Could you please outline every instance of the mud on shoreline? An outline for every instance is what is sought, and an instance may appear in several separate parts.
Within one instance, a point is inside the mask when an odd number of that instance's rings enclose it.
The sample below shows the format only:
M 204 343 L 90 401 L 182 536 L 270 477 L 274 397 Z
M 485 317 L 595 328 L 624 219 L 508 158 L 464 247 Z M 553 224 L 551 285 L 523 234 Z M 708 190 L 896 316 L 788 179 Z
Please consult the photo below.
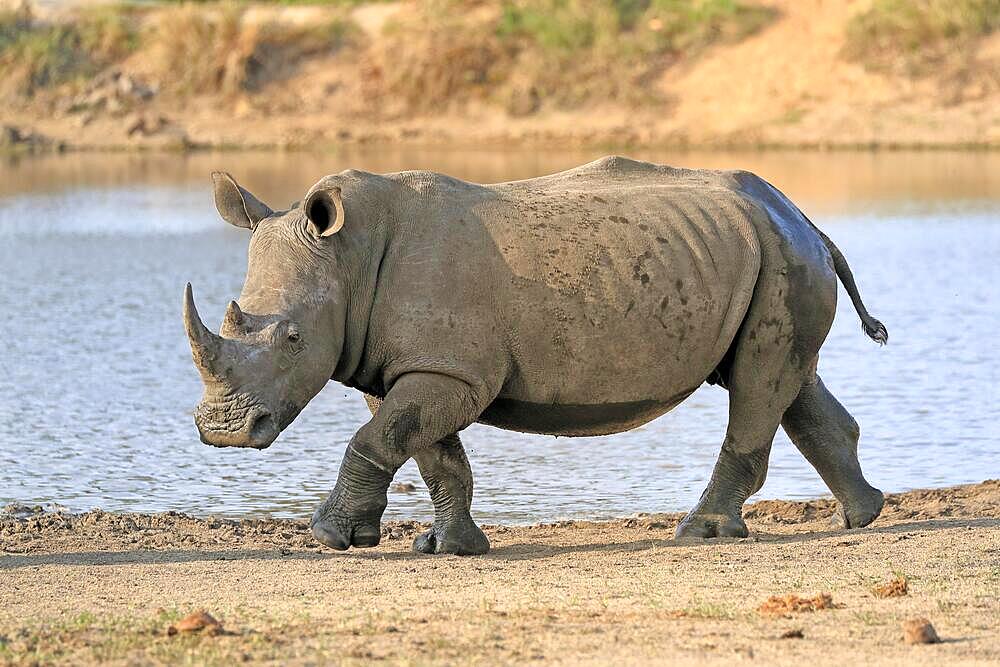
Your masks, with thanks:
M 890 495 L 884 513 L 869 529 L 850 531 L 830 528 L 833 501 L 762 501 L 745 509 L 752 537 L 742 540 L 673 540 L 680 514 L 647 515 L 607 522 L 571 521 L 524 527 L 487 526 L 493 548 L 489 556 L 469 558 L 423 556 L 409 552 L 410 542 L 423 526 L 414 522 L 387 522 L 380 547 L 335 554 L 312 541 L 305 521 L 199 518 L 177 514 L 47 513 L 16 505 L 0 515 L 0 664 L 326 663 L 357 664 L 512 664 L 532 661 L 547 664 L 641 663 L 696 664 L 759 660 L 764 664 L 942 664 L 988 664 L 1000 660 L 1000 480 L 971 485 Z M 199 608 L 221 620 L 223 631 L 167 634 L 167 627 Z M 913 618 L 928 618 L 943 641 L 932 645 L 908 645 L 902 639 L 902 623 Z M 883 598 L 876 587 L 905 578 L 905 594 Z M 802 597 L 789 605 L 768 598 Z
M 13 503 L 0 509 L 0 555 L 55 553 L 72 548 L 100 548 L 105 551 L 120 551 L 206 548 L 211 546 L 236 549 L 257 548 L 331 553 L 311 537 L 308 520 L 257 518 L 239 519 L 197 516 L 173 511 L 154 514 L 106 512 L 98 509 L 83 513 L 48 511 L 42 506 Z M 980 517 L 1000 518 L 1000 480 L 988 480 L 980 484 L 888 494 L 885 507 L 877 523 Z M 764 500 L 748 505 L 744 511 L 745 518 L 758 534 L 793 529 L 816 531 L 833 530 L 836 503 L 831 497 L 806 501 Z M 529 541 L 537 532 L 588 530 L 644 530 L 654 532 L 658 538 L 671 534 L 685 514 L 677 513 L 641 514 L 631 517 L 608 521 L 568 520 L 524 526 L 483 525 L 487 533 L 522 538 Z M 387 521 L 382 524 L 382 546 L 395 548 L 405 544 L 431 525 L 415 521 Z

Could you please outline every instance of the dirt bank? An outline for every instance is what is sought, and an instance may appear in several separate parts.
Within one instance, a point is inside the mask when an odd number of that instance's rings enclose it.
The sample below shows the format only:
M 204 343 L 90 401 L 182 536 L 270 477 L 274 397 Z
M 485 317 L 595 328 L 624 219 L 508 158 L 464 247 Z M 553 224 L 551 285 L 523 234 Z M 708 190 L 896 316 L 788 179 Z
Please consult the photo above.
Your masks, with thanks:
M 680 515 L 644 516 L 604 523 L 568 522 L 541 526 L 488 528 L 493 550 L 485 558 L 421 557 L 408 551 L 419 525 L 404 523 L 387 525 L 379 548 L 337 554 L 314 545 L 303 522 L 199 519 L 174 514 L 149 516 L 94 512 L 73 517 L 12 507 L 0 520 L 0 663 L 218 663 L 269 661 L 282 664 L 387 662 L 392 664 L 637 663 L 692 664 L 755 660 L 763 664 L 995 664 L 1000 658 L 1000 481 L 889 496 L 884 515 L 868 530 L 831 530 L 832 501 L 760 502 L 746 509 L 753 537 L 743 540 L 677 542 L 671 538 Z M 167 628 L 185 614 L 202 607 L 221 620 L 226 632 L 167 635 Z M 917 616 L 929 618 L 943 642 L 935 645 L 904 644 L 901 623 Z M 771 596 L 826 594 L 815 611 L 786 609 L 786 600 L 766 604 Z M 906 578 L 905 595 L 899 582 L 878 593 L 873 589 L 898 577 Z
M 1000 147 L 1000 29 L 996 0 L 930 0 L 912 5 L 881 0 L 706 0 L 667 3 L 609 0 L 563 3 L 548 0 L 458 0 L 261 4 L 125 5 L 80 0 L 61 12 L 43 2 L 30 24 L 7 17 L 0 27 L 0 121 L 27 138 L 19 150 L 240 148 L 257 147 L 311 148 L 370 142 L 430 145 L 560 145 L 870 147 Z

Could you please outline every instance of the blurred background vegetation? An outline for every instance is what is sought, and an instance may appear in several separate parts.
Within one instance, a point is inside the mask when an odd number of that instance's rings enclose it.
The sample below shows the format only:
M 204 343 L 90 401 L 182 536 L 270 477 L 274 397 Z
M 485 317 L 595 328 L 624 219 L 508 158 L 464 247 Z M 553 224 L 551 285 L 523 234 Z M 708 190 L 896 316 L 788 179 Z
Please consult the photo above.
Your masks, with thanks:
M 190 107 L 251 110 L 271 117 L 324 106 L 331 115 L 389 119 L 470 114 L 469 110 L 484 109 L 514 120 L 555 112 L 576 113 L 615 105 L 619 112 L 668 115 L 681 98 L 699 92 L 688 80 L 677 90 L 672 83 L 703 61 L 760 34 L 775 34 L 768 62 L 748 60 L 749 51 L 734 50 L 728 68 L 743 71 L 746 82 L 781 57 L 790 81 L 799 76 L 798 59 L 811 57 L 810 45 L 782 54 L 778 48 L 785 37 L 779 29 L 816 0 L 657 0 L 286 0 L 271 2 L 31 2 L 8 0 L 0 18 L 0 96 L 9 110 L 53 117 L 81 106 L 66 102 L 107 80 L 110 69 L 150 93 L 110 105 L 116 114 L 151 105 L 173 112 Z M 816 28 L 837 34 L 837 48 L 826 48 L 830 73 L 849 72 L 830 82 L 816 80 L 793 102 L 781 102 L 772 122 L 795 125 L 815 107 L 831 85 L 848 85 L 858 77 L 850 67 L 863 69 L 866 84 L 896 86 L 892 94 L 904 104 L 914 81 L 929 81 L 940 90 L 940 107 L 993 96 L 1000 87 L 1000 60 L 995 38 L 1000 27 L 1000 0 L 834 0 L 819 6 L 841 23 L 835 26 L 817 13 Z M 760 135 L 757 117 L 744 124 Z

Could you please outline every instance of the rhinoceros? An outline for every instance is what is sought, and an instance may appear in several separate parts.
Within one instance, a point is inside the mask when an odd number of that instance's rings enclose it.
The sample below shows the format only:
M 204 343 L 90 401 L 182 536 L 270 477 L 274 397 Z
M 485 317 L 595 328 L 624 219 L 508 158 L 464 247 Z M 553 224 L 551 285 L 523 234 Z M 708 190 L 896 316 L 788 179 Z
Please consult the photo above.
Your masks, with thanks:
M 780 425 L 834 493 L 843 527 L 864 527 L 880 514 L 884 495 L 865 480 L 856 454 L 860 427 L 817 376 L 817 356 L 834 319 L 838 276 L 852 300 L 866 334 L 882 345 L 888 332 L 865 308 L 844 255 L 782 192 L 751 172 L 683 169 L 609 156 L 562 173 L 486 186 L 423 170 L 378 175 L 352 169 L 324 177 L 286 211 L 273 211 L 225 173 L 213 173 L 215 204 L 224 221 L 250 232 L 248 270 L 238 302 L 230 302 L 218 335 L 207 329 L 197 313 L 188 283 L 182 313 L 194 360 L 206 390 L 193 415 L 202 441 L 213 446 L 267 448 L 330 379 L 363 392 L 373 415 L 348 443 L 334 489 L 312 515 L 311 530 L 318 542 L 337 550 L 378 545 L 388 487 L 400 465 L 414 457 L 436 512 L 433 526 L 412 544 L 422 553 L 483 554 L 490 542 L 470 516 L 474 480 L 458 433 L 474 421 L 514 431 L 571 436 L 609 435 L 637 427 L 673 409 L 705 382 L 722 386 L 729 394 L 728 428 L 708 486 L 675 534 L 703 538 L 748 536 L 741 505 L 764 483 L 773 436 Z

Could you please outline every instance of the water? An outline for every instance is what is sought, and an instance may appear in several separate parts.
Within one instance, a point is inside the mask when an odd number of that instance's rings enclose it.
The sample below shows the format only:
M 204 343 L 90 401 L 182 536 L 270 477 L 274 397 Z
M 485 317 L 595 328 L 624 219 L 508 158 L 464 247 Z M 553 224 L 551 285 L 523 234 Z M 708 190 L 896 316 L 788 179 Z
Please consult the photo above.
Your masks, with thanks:
M 328 154 L 74 155 L 6 162 L 0 170 L 0 502 L 56 502 L 74 510 L 183 511 L 198 514 L 306 517 L 332 487 L 345 444 L 369 414 L 359 394 L 331 382 L 268 451 L 222 450 L 200 445 L 190 414 L 201 392 L 179 316 L 183 284 L 193 281 L 204 318 L 215 324 L 243 281 L 247 237 L 217 219 L 207 176 L 212 169 L 224 168 L 276 207 L 297 199 L 322 175 L 353 166 L 378 171 L 428 167 L 473 180 L 499 181 L 555 171 L 592 159 L 601 152 L 368 151 Z M 838 244 L 849 258 L 869 307 L 890 328 L 891 344 L 882 350 L 864 337 L 845 294 L 819 366 L 826 383 L 862 424 L 861 458 L 871 483 L 890 491 L 976 481 L 1000 476 L 997 328 L 1000 322 L 1000 155 L 993 153 L 854 153 L 668 154 L 637 151 L 633 155 L 683 166 L 751 168 L 787 192 Z M 696 501 L 707 480 L 725 430 L 726 393 L 706 385 L 675 411 L 646 426 L 617 436 L 577 439 L 524 435 L 473 425 L 464 437 L 476 478 L 475 516 L 485 522 L 529 522 L 571 517 L 595 518 L 687 509 Z M 769 478 L 758 497 L 805 498 L 828 493 L 818 476 L 780 433 L 773 450 Z M 398 473 L 397 480 L 417 484 L 416 494 L 391 494 L 387 517 L 428 519 L 432 509 L 412 461 Z

